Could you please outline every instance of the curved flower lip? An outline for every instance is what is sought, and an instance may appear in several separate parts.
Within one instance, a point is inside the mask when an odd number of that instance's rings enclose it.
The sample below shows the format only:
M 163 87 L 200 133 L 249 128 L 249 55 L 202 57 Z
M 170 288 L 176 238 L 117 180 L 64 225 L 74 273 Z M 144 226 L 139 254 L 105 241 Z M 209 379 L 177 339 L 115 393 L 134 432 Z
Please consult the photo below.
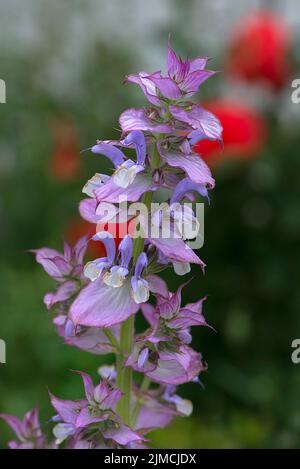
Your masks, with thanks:
M 150 75 L 146 72 L 141 72 L 136 75 L 129 75 L 125 77 L 124 82 L 126 83 L 128 82 L 138 84 L 141 88 L 145 96 L 149 102 L 156 106 L 160 106 L 160 100 L 157 95 L 155 85 L 151 79 L 151 77 L 160 77 L 160 70 Z
M 80 201 L 79 206 L 79 212 L 82 218 L 90 223 L 94 224 L 111 222 L 112 223 L 122 223 L 132 219 L 134 217 L 128 216 L 127 210 L 115 206 L 115 210 L 110 213 L 105 214 L 105 210 L 103 208 L 105 202 L 101 202 L 101 210 L 99 210 L 99 204 L 96 199 L 87 198 Z
M 124 423 L 120 422 L 118 428 L 110 429 L 106 430 L 103 434 L 106 439 L 111 439 L 120 445 L 125 446 L 129 444 L 133 445 L 140 442 L 141 446 L 139 447 L 144 447 L 141 442 L 148 441 L 143 436 L 132 430 L 127 426 Z
M 126 133 L 134 130 L 138 130 L 146 132 L 159 133 L 165 133 L 167 134 L 173 132 L 173 126 L 157 121 L 146 114 L 146 109 L 134 108 L 129 108 L 122 113 L 119 118 L 120 128 L 121 126 L 122 131 Z
M 133 298 L 132 289 L 130 279 L 126 278 L 122 287 L 118 288 L 114 288 L 106 285 L 103 281 L 103 273 L 96 281 L 90 282 L 87 286 L 83 288 L 78 296 L 72 304 L 69 311 L 69 318 L 73 323 L 75 327 L 78 325 L 92 327 L 101 327 L 105 328 L 117 325 L 125 320 L 130 316 L 136 313 L 140 309 L 140 304 L 135 302 Z M 150 275 L 141 280 L 147 284 L 150 291 L 156 291 L 161 283 L 159 277 L 154 275 Z M 140 278 L 138 275 L 140 271 L 137 271 L 136 278 Z
M 222 126 L 219 120 L 215 115 L 201 107 L 201 106 L 197 104 L 191 103 L 187 109 L 176 105 L 170 105 L 169 108 L 171 113 L 176 119 L 185 123 L 191 126 L 191 127 L 198 132 L 192 132 L 189 134 L 191 139 L 191 143 L 194 144 L 203 139 L 217 140 L 222 141 Z
M 192 263 L 199 264 L 203 272 L 204 272 L 206 264 L 197 256 L 194 252 L 182 239 L 178 238 L 172 238 L 168 239 L 160 238 L 149 238 L 150 243 L 154 245 L 164 255 L 167 260 L 182 263 Z
M 70 273 L 71 268 L 72 268 L 64 258 L 63 254 L 62 254 L 55 250 L 50 248 L 42 248 L 38 249 L 29 251 L 36 255 L 36 261 L 43 267 L 47 274 L 53 278 L 58 281 L 63 281 L 65 276 Z
M 145 169 L 146 149 L 146 141 L 143 132 L 139 130 L 133 130 L 122 141 L 97 141 L 97 144 L 90 148 L 93 153 L 102 154 L 111 160 L 116 170 L 112 176 L 115 185 L 125 189 L 131 184 L 137 174 Z M 92 197 L 94 197 L 94 192 L 106 183 L 110 179 L 107 175 L 95 174 L 86 184 L 83 189 L 83 192 Z M 127 159 L 118 146 L 124 147 L 133 146 L 136 152 L 136 162 L 130 159 Z
M 108 181 L 110 177 L 107 175 L 99 173 L 96 173 L 92 178 L 87 181 L 82 190 L 82 192 L 90 197 L 95 197 L 94 192 L 96 189 L 100 187 Z
M 101 216 L 97 216 L 96 211 L 98 203 L 97 203 L 96 199 L 88 198 L 81 200 L 79 204 L 79 212 L 82 218 L 88 222 L 96 224 L 101 221 Z
M 139 307 L 132 298 L 131 293 L 130 281 L 127 279 L 122 287 L 118 288 L 111 287 L 104 284 L 101 276 L 95 281 L 90 283 L 82 289 L 79 295 L 71 305 L 69 313 L 69 317 L 75 325 L 79 325 L 95 327 L 110 327 L 124 321 L 130 316 L 134 314 L 138 311 Z
M 152 81 L 155 85 L 156 87 L 163 96 L 168 99 L 175 100 L 179 99 L 182 95 L 182 93 L 179 87 L 171 78 L 159 76 L 149 75 L 147 78 Z
M 195 192 L 199 193 L 202 197 L 208 197 L 208 192 L 204 183 L 197 183 L 193 181 L 187 177 L 187 178 L 182 179 L 176 186 L 171 197 L 170 202 L 171 205 L 179 202 L 188 194 Z
M 174 417 L 182 415 L 173 407 L 165 403 L 159 402 L 156 398 L 149 395 L 145 395 L 147 396 L 143 396 L 143 404 L 140 410 L 133 429 L 149 432 L 157 428 L 163 428 L 167 426 L 172 421 Z
M 152 274 L 151 274 L 147 276 L 147 280 L 149 285 L 149 287 L 152 293 L 167 297 L 169 293 L 169 291 L 166 282 L 160 277 L 156 275 Z
M 153 184 L 152 177 L 141 173 L 137 174 L 132 183 L 125 189 L 115 184 L 112 177 L 102 186 L 95 190 L 95 195 L 98 203 L 102 202 L 119 203 L 126 201 L 133 202 L 138 201 L 143 194 L 148 191 L 156 191 L 159 187 L 159 185 Z
M 192 72 L 191 72 L 182 82 L 179 86 L 184 93 L 185 91 L 185 97 L 190 97 L 194 94 L 198 92 L 199 87 L 208 79 L 218 73 L 217 71 L 207 70 L 196 70 Z
M 178 353 L 166 352 L 161 352 L 156 370 L 151 371 L 147 374 L 149 378 L 156 382 L 176 385 L 191 381 L 199 375 L 201 371 L 206 369 L 203 365 L 201 359 L 201 355 L 189 347 L 187 346 L 180 346 Z
M 67 320 L 71 323 L 72 333 L 65 333 L 66 327 L 65 325 L 64 330 L 64 343 L 68 345 L 73 346 L 79 349 L 93 354 L 100 355 L 116 352 L 114 348 L 107 337 L 100 328 L 92 327 L 83 327 L 81 331 L 81 327 L 74 327 L 73 323 L 69 320 Z M 116 326 L 111 329 L 114 335 L 118 340 L 119 334 L 119 326 Z M 64 323 L 66 322 L 66 317 L 63 318 Z M 56 323 L 55 319 L 54 321 L 55 325 Z
M 147 433 L 157 428 L 164 428 L 171 422 L 174 417 L 179 416 L 189 416 L 192 411 L 192 404 L 191 402 L 176 395 L 176 387 L 171 385 L 158 387 L 154 390 L 148 390 L 142 394 L 142 405 L 135 423 L 134 428 L 136 430 L 140 430 Z
M 165 162 L 170 166 L 182 169 L 186 174 L 193 182 L 202 184 L 206 185 L 211 189 L 213 189 L 215 185 L 215 181 L 211 174 L 211 172 L 209 168 L 203 160 L 197 155 L 193 153 L 189 154 L 186 154 L 178 152 L 174 152 L 166 150 L 161 147 L 159 149 L 160 154 Z
M 72 297 L 78 290 L 79 286 L 78 287 L 78 282 L 74 280 L 68 280 L 66 281 L 60 285 L 54 293 L 47 293 L 44 297 L 44 303 L 46 306 L 49 311 L 56 303 L 65 301 Z
M 137 165 L 142 166 L 144 166 L 146 155 L 146 142 L 145 137 L 142 131 L 138 130 L 134 130 L 125 137 L 120 143 L 125 146 L 133 146 L 135 149 L 137 156 Z
M 102 154 L 110 159 L 114 165 L 116 167 L 120 166 L 124 161 L 125 160 L 125 156 L 122 152 L 122 151 L 117 148 L 113 145 L 109 143 L 101 142 L 100 142 L 90 148 L 93 153 Z
M 181 345 L 177 352 L 169 351 L 157 351 L 158 356 L 156 362 L 145 361 L 140 367 L 139 360 L 140 353 L 144 347 L 142 343 L 137 347 L 137 345 L 134 350 L 125 363 L 125 366 L 130 366 L 136 371 L 144 373 L 149 378 L 153 381 L 164 384 L 182 384 L 193 380 L 201 373 L 199 372 L 206 370 L 206 366 L 202 362 L 202 356 L 186 345 Z
M 97 231 L 95 235 L 91 238 L 95 241 L 100 241 L 104 244 L 106 252 L 106 256 L 105 261 L 107 261 L 108 265 L 111 265 L 113 263 L 116 253 L 116 246 L 115 241 L 111 233 L 110 233 L 106 231 Z

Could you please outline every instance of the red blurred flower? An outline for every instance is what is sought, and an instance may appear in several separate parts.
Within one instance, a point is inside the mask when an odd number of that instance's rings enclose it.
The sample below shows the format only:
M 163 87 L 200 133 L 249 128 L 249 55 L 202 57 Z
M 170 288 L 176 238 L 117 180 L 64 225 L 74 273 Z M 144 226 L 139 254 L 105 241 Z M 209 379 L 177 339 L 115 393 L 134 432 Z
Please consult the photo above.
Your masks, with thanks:
M 77 133 L 73 123 L 70 119 L 63 117 L 65 118 L 60 118 L 52 124 L 53 146 L 53 151 L 50 157 L 50 172 L 54 178 L 63 181 L 69 181 L 75 179 L 78 175 L 80 171 L 81 165 L 79 142 Z
M 283 87 L 287 80 L 291 72 L 290 51 L 291 53 L 291 36 L 289 28 L 284 22 L 283 18 L 275 13 L 270 11 L 260 11 L 249 15 L 241 19 L 233 32 L 230 44 L 230 49 L 227 64 L 227 70 L 232 75 L 253 82 L 263 81 L 268 83 L 273 89 L 277 90 Z
M 133 234 L 135 227 L 134 221 L 124 222 L 118 224 L 114 223 L 92 224 L 82 219 L 74 219 L 69 222 L 65 231 L 65 240 L 72 246 L 76 243 L 79 238 L 88 234 L 91 238 L 96 232 L 103 231 L 107 231 L 112 234 L 115 239 L 116 247 L 117 247 L 126 234 Z M 91 258 L 106 257 L 106 252 L 103 244 L 99 241 L 90 241 L 88 247 L 88 253 Z
M 262 116 L 257 112 L 247 106 L 229 101 L 222 100 L 204 103 L 204 107 L 216 115 L 220 120 L 223 127 L 223 135 L 224 149 L 215 141 L 203 140 L 195 145 L 194 150 L 201 155 L 206 162 L 210 165 L 214 164 L 224 159 L 231 158 L 237 158 L 239 159 L 255 157 L 261 149 L 266 139 L 266 127 Z

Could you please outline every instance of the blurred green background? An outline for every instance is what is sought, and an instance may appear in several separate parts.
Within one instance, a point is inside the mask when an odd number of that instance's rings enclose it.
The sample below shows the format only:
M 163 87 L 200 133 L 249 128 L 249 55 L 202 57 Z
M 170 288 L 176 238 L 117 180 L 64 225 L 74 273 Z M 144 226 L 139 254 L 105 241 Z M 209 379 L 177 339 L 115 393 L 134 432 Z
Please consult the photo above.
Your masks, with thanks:
M 171 32 L 174 48 L 183 54 L 213 56 L 212 68 L 224 71 L 205 84 L 196 99 L 200 102 L 224 100 L 251 108 L 264 130 L 256 148 L 244 155 L 245 141 L 238 151 L 231 146 L 230 135 L 216 161 L 212 149 L 207 149 L 206 161 L 211 165 L 217 184 L 205 213 L 205 244 L 199 254 L 208 265 L 205 277 L 193 268 L 194 278 L 183 294 L 186 302 L 208 295 L 204 314 L 217 333 L 207 329 L 195 330 L 193 344 L 203 354 L 209 365 L 208 371 L 202 378 L 205 389 L 195 384 L 182 386 L 179 393 L 193 399 L 195 410 L 191 419 L 175 420 L 169 428 L 153 433 L 153 448 L 281 448 L 300 447 L 300 367 L 291 362 L 291 341 L 300 336 L 300 299 L 299 278 L 300 256 L 300 129 L 300 106 L 291 101 L 291 80 L 297 77 L 299 62 L 297 28 L 300 22 L 297 1 L 267 2 L 226 0 L 200 1 L 156 1 L 135 0 L 46 2 L 13 0 L 0 2 L 0 77 L 6 81 L 7 103 L 0 105 L 1 124 L 0 139 L 0 250 L 0 296 L 1 319 L 0 336 L 7 343 L 7 364 L 0 364 L 0 411 L 21 416 L 36 404 L 41 410 L 41 418 L 45 423 L 52 415 L 48 397 L 48 388 L 62 398 L 77 398 L 81 396 L 81 381 L 68 370 L 77 369 L 88 371 L 95 379 L 97 366 L 113 358 L 94 356 L 66 346 L 56 334 L 42 301 L 45 293 L 53 288 L 53 283 L 26 250 L 47 245 L 60 250 L 64 234 L 72 241 L 83 231 L 77 209 L 82 187 L 87 179 L 102 168 L 101 156 L 79 155 L 80 150 L 89 146 L 98 138 L 117 138 L 118 116 L 127 107 L 147 105 L 138 88 L 122 84 L 124 75 L 145 69 L 150 72 L 165 67 L 167 39 Z M 278 12 L 291 36 L 289 46 L 271 45 L 281 73 L 290 63 L 290 73 L 278 78 L 275 72 L 262 81 L 255 72 L 236 82 L 231 75 L 229 57 L 235 29 L 249 15 L 261 9 Z M 4 446 L 12 432 L 0 421 L 0 446 Z M 183 281 L 168 270 L 165 276 L 172 290 Z M 266 53 L 270 39 L 266 34 L 254 55 Z M 241 132 L 239 125 L 227 118 L 232 134 Z M 246 57 L 247 39 L 236 53 Z

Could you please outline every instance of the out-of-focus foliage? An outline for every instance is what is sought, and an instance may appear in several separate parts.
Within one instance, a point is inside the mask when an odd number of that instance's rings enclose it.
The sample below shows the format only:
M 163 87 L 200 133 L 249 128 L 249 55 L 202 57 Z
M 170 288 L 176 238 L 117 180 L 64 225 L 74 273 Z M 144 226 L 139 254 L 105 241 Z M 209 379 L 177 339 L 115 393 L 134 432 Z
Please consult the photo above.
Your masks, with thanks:
M 200 328 L 194 335 L 194 346 L 204 354 L 210 368 L 202 378 L 205 390 L 197 384 L 182 385 L 180 392 L 194 401 L 195 411 L 190 419 L 176 421 L 167 429 L 153 433 L 153 446 L 158 447 L 204 448 L 223 447 L 300 447 L 300 411 L 298 407 L 298 392 L 300 385 L 300 368 L 292 364 L 290 343 L 300 334 L 300 295 L 299 291 L 300 241 L 299 199 L 300 195 L 300 133 L 283 124 L 279 112 L 282 102 L 276 96 L 263 114 L 268 128 L 268 139 L 260 153 L 252 159 L 226 161 L 213 169 L 217 184 L 205 213 L 205 244 L 200 254 L 208 265 L 205 277 L 194 268 L 194 279 L 184 291 L 184 301 L 192 301 L 206 295 L 205 314 L 208 321 L 218 332 Z M 51 170 L 51 161 L 60 149 L 54 129 L 70 121 L 78 146 L 83 150 L 99 138 L 115 138 L 118 116 L 124 108 L 142 105 L 144 99 L 137 90 L 122 85 L 123 75 L 140 69 L 133 49 L 129 50 L 121 44 L 96 41 L 88 56 L 83 57 L 75 85 L 65 93 L 60 93 L 45 82 L 46 70 L 54 64 L 59 41 L 54 45 L 45 34 L 44 44 L 28 55 L 16 52 L 4 53 L 1 67 L 9 92 L 7 105 L 1 105 L 0 166 L 1 199 L 0 204 L 0 275 L 1 321 L 0 336 L 7 342 L 7 365 L 0 365 L 0 411 L 21 416 L 31 407 L 39 405 L 44 423 L 52 416 L 47 388 L 65 398 L 81 397 L 81 381 L 68 370 L 81 369 L 95 376 L 95 369 L 105 360 L 63 345 L 56 335 L 42 301 L 44 294 L 54 286 L 26 250 L 46 245 L 61 249 L 63 234 L 76 226 L 81 187 L 88 177 L 103 168 L 101 157 L 73 152 L 68 158 L 81 158 L 79 174 L 66 181 L 56 177 Z M 169 27 L 175 38 L 175 44 L 193 52 L 194 45 L 183 39 L 179 25 L 164 25 L 163 32 Z M 221 96 L 224 77 L 219 76 L 206 92 L 210 98 Z M 182 280 L 168 271 L 164 275 L 170 287 L 176 288 Z M 4 423 L 0 422 L 0 443 L 2 447 L 11 435 Z M 214 65 L 221 69 L 223 58 L 219 57 Z M 161 34 L 162 47 L 166 45 L 167 35 Z M 206 53 L 204 43 L 200 52 Z

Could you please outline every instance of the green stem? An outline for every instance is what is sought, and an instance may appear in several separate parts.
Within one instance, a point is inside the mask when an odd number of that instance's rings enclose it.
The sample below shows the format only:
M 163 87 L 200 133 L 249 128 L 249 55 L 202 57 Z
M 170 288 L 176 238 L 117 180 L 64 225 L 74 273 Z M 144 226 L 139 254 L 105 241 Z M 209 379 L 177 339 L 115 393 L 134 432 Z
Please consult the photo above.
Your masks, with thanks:
M 115 336 L 111 331 L 112 330 L 108 329 L 104 328 L 103 331 L 106 336 L 109 340 L 112 346 L 118 350 L 119 350 L 120 347 L 118 342 Z
M 131 417 L 131 405 L 132 383 L 132 368 L 124 366 L 128 355 L 132 352 L 134 336 L 134 316 L 131 316 L 122 324 L 120 334 L 120 352 L 117 358 L 117 387 L 123 392 L 123 396 L 118 403 L 117 408 L 117 412 L 126 424 L 129 425 L 131 420 L 134 422 L 138 414 L 140 406 L 138 397 L 133 411 L 132 420 Z M 144 248 L 144 240 L 141 236 L 134 239 L 133 246 L 133 265 L 135 265 L 140 254 Z M 153 199 L 153 192 L 149 191 L 144 194 L 142 201 L 147 206 L 148 212 L 151 208 L 151 204 Z M 156 146 L 155 146 L 152 163 L 152 169 L 158 168 L 160 164 L 160 156 Z M 147 385 L 148 378 L 144 377 L 146 381 L 144 385 L 148 388 L 150 381 Z M 143 391 L 142 386 L 141 389 Z
M 158 169 L 160 165 L 160 155 L 157 146 L 157 144 L 155 144 L 152 160 L 151 165 L 153 170 Z
M 131 316 L 122 324 L 120 334 L 120 346 L 121 352 L 118 358 L 117 363 L 117 386 L 124 394 L 118 403 L 117 410 L 119 414 L 127 425 L 130 423 L 130 406 L 131 400 L 132 378 L 132 369 L 129 367 L 125 367 L 124 363 L 127 357 L 132 351 L 133 340 L 133 336 L 134 316 Z
M 135 404 L 133 410 L 131 420 L 131 425 L 133 426 L 135 422 L 139 412 L 141 405 L 142 401 L 141 403 L 143 392 L 145 392 L 149 387 L 151 382 L 149 378 L 146 376 L 144 376 L 138 395 L 137 395 Z

